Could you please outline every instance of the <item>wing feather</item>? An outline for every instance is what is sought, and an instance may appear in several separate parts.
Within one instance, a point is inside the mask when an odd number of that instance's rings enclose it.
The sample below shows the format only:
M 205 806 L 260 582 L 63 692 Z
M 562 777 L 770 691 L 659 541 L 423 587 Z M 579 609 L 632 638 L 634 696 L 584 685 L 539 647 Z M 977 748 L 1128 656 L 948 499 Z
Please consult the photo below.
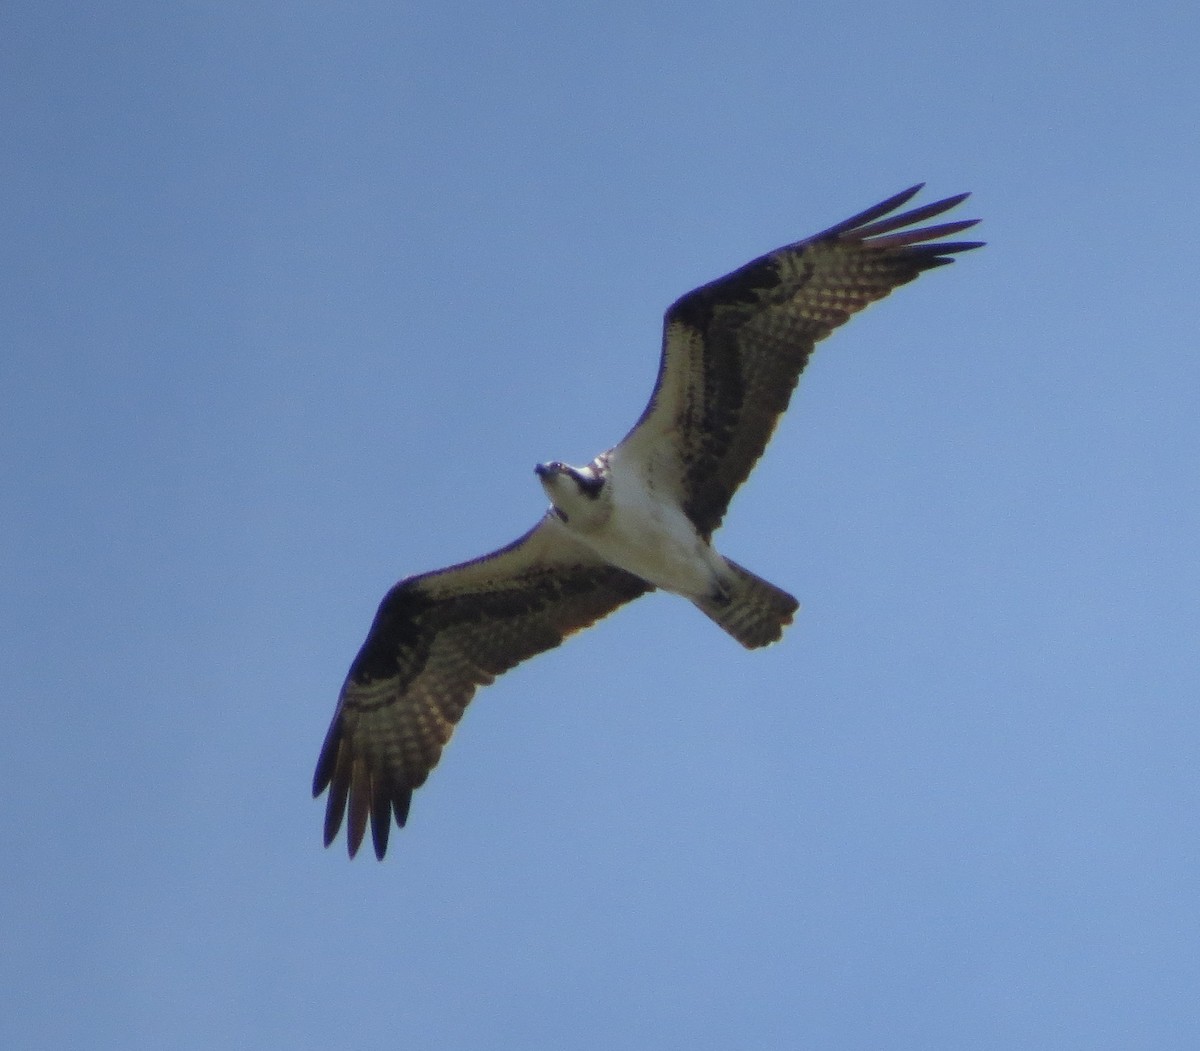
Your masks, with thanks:
M 865 307 L 929 269 L 952 262 L 955 254 L 981 246 L 982 242 L 937 240 L 971 228 L 978 220 L 954 221 L 931 226 L 913 227 L 960 204 L 969 195 L 961 194 L 892 215 L 922 188 L 918 184 L 806 240 L 782 247 L 678 299 L 665 314 L 662 358 L 655 393 L 639 421 L 613 454 L 639 462 L 657 484 L 676 488 L 673 494 L 706 539 L 719 526 L 734 492 L 746 478 L 766 447 L 816 343 Z
M 346 819 L 349 855 L 356 855 L 369 823 L 377 857 L 385 855 L 392 818 L 401 828 L 406 823 L 412 791 L 424 783 L 476 690 L 525 659 L 556 646 L 569 636 L 650 589 L 645 581 L 599 560 L 550 514 L 521 539 L 487 557 L 399 582 L 383 600 L 367 637 L 348 674 L 314 774 L 313 796 L 329 790 L 323 838 L 328 847 Z

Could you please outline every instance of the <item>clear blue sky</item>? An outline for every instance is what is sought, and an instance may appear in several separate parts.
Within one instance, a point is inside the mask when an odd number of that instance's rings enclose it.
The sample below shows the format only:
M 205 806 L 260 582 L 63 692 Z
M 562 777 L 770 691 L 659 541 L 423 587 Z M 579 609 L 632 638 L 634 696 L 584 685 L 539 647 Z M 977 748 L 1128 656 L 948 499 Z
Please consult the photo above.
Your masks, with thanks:
M 9 4 L 1 18 L 0 613 L 5 690 L 0 1045 L 6 1048 L 876 1049 L 1185 1049 L 1200 1040 L 1200 642 L 1197 189 L 1200 14 L 1188 3 L 526 3 Z M 804 610 L 779 647 L 746 654 L 682 601 L 653 595 L 480 693 L 383 864 L 323 848 L 308 779 L 345 670 L 391 582 L 507 543 L 543 512 L 534 462 L 587 459 L 621 436 L 643 406 L 656 367 L 662 310 L 678 294 L 921 179 L 931 197 L 967 190 L 988 246 L 877 305 L 821 347 L 765 460 L 733 506 L 721 548 L 800 597 Z

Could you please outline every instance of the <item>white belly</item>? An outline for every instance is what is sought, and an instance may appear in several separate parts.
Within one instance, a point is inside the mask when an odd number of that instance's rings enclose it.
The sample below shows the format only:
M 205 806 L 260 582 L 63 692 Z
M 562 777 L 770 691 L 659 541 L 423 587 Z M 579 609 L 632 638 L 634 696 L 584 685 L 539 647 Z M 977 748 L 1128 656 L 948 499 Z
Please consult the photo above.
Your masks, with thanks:
M 712 594 L 723 559 L 700 538 L 691 522 L 678 507 L 652 500 L 643 486 L 617 485 L 613 490 L 611 513 L 599 529 L 576 534 L 607 561 L 637 575 L 658 587 L 690 598 Z

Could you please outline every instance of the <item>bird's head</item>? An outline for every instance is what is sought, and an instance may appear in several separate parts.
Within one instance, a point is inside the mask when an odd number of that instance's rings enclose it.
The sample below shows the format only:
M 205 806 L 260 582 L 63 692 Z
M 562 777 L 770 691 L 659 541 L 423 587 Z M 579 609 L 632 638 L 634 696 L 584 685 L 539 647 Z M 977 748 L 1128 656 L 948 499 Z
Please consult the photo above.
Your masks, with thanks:
M 581 524 L 597 517 L 600 511 L 600 498 L 605 486 L 605 476 L 602 470 L 594 464 L 580 469 L 558 461 L 537 464 L 534 469 L 545 492 L 560 519 L 573 524 Z

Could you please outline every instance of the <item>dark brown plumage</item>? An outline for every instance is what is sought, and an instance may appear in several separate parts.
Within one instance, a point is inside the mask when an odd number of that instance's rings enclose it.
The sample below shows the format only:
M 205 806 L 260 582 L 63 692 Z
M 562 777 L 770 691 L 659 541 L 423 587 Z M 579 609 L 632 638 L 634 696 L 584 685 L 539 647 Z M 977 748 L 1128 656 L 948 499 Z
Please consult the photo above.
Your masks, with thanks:
M 816 235 L 761 256 L 729 274 L 682 296 L 665 313 L 662 359 L 654 398 L 623 444 L 635 447 L 660 445 L 669 439 L 690 453 L 679 466 L 679 501 L 704 537 L 719 527 L 731 498 L 761 456 L 817 343 L 857 312 L 931 268 L 953 262 L 953 254 L 982 246 L 982 242 L 929 242 L 966 230 L 979 220 L 966 220 L 907 230 L 903 228 L 941 214 L 961 203 L 969 194 L 956 195 L 888 218 L 881 218 L 909 201 L 924 185 L 918 184 Z
M 366 640 L 349 671 L 313 777 L 314 797 L 329 787 L 324 834 L 326 846 L 335 838 L 348 813 L 348 850 L 353 857 L 361 843 L 369 816 L 376 856 L 384 857 L 392 817 L 404 827 L 413 790 L 423 784 L 477 688 L 523 660 L 557 646 L 567 637 L 652 588 L 645 581 L 596 559 L 588 549 L 576 543 L 554 517 L 548 516 L 524 537 L 489 556 L 400 582 L 383 599 Z
M 780 248 L 678 299 L 665 314 L 662 356 L 655 391 L 645 412 L 623 441 L 593 464 L 619 463 L 637 472 L 655 499 L 682 509 L 704 542 L 718 528 L 734 493 L 762 454 L 816 343 L 861 309 L 923 273 L 982 243 L 940 241 L 975 224 L 975 219 L 913 228 L 961 203 L 966 193 L 888 217 L 917 193 L 917 185 L 809 239 Z M 477 688 L 654 587 L 647 580 L 609 564 L 579 540 L 552 512 L 525 536 L 489 556 L 402 581 L 386 595 L 345 683 L 314 774 L 313 795 L 329 790 L 323 839 L 329 846 L 348 814 L 348 853 L 355 855 L 370 823 L 376 856 L 385 856 L 391 820 L 404 826 L 413 790 L 425 781 Z M 774 641 L 797 607 L 793 597 L 725 560 L 756 602 L 726 609 L 729 594 L 702 596 L 696 604 L 748 647 Z M 589 473 L 584 481 L 599 494 L 601 478 Z

